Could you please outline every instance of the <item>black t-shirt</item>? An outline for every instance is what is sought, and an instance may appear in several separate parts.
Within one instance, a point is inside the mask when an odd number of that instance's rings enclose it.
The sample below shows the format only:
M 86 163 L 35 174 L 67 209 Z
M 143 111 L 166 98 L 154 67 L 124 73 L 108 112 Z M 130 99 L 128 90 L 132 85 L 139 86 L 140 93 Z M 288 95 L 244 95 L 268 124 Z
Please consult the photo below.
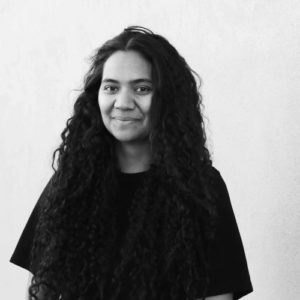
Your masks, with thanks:
M 211 249 L 211 258 L 210 281 L 207 296 L 219 295 L 226 293 L 234 293 L 234 299 L 239 299 L 253 291 L 243 245 L 230 200 L 226 185 L 219 172 L 215 169 L 216 176 L 215 181 L 215 187 L 218 191 L 219 196 L 217 200 L 217 205 L 219 216 L 215 241 Z M 49 184 L 48 184 L 41 195 L 31 214 L 10 260 L 13 263 L 33 273 L 34 273 L 34 265 L 30 268 L 30 254 L 37 222 L 39 217 L 38 212 Z M 128 225 L 128 218 L 127 213 L 131 200 L 136 190 L 141 184 L 146 172 L 127 174 L 119 172 L 119 182 L 120 182 L 117 199 L 120 199 L 118 206 L 119 216 L 119 230 L 125 232 Z

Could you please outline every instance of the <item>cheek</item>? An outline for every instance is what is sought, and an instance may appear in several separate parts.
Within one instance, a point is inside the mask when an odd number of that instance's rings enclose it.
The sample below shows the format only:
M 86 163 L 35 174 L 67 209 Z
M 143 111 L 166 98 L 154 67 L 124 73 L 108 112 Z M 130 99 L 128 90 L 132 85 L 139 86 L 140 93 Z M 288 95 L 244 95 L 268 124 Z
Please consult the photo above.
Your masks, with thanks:
M 109 106 L 109 101 L 103 97 L 98 97 L 98 103 L 99 107 L 102 117 L 106 117 L 104 116 L 108 113 L 110 105 Z
M 150 112 L 152 100 L 152 97 L 147 98 L 149 99 L 144 99 L 147 101 L 142 102 L 141 107 L 142 110 L 145 115 L 148 115 Z

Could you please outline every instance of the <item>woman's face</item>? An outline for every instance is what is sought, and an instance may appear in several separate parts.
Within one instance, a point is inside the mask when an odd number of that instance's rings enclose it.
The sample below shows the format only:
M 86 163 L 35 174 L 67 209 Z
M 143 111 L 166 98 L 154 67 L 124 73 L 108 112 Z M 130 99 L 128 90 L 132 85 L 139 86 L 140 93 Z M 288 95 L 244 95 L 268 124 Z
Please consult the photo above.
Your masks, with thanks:
M 104 125 L 111 134 L 119 141 L 123 143 L 131 143 L 142 142 L 149 138 L 150 123 L 149 114 L 153 92 L 153 88 L 151 74 L 151 64 L 141 56 L 138 52 L 132 51 L 117 51 L 108 58 L 104 65 L 101 84 L 99 90 L 98 97 L 98 101 Z

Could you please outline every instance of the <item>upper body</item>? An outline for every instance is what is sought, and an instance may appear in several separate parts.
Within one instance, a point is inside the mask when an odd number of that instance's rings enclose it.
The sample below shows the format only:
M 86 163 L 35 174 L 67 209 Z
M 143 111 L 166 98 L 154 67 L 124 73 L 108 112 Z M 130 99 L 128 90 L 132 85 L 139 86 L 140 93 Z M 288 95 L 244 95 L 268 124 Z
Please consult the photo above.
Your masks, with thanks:
M 219 172 L 215 168 L 215 181 L 214 185 L 218 195 L 217 201 L 218 205 L 219 217 L 216 232 L 216 237 L 210 252 L 211 269 L 210 272 L 210 285 L 209 285 L 206 299 L 212 299 L 223 296 L 227 299 L 231 295 L 232 299 L 238 299 L 252 291 L 252 287 L 242 242 L 237 225 L 226 185 Z M 116 209 L 119 222 L 117 225 L 120 238 L 124 237 L 124 233 L 128 227 L 128 219 L 126 213 L 129 209 L 132 197 L 137 188 L 143 181 L 147 172 L 131 173 L 128 174 L 121 172 L 118 175 L 119 180 L 117 203 Z M 12 258 L 12 262 L 30 271 L 30 274 L 35 273 L 37 269 L 35 265 L 30 266 L 30 249 L 34 236 L 34 232 L 39 216 L 39 212 L 45 200 L 45 196 L 49 188 L 48 184 L 38 201 L 31 215 Z M 122 240 L 119 240 L 118 247 L 120 246 Z M 31 284 L 31 275 L 29 282 Z M 218 300 L 223 298 L 216 298 Z
M 84 88 L 74 106 L 74 113 L 62 135 L 62 143 L 55 153 L 58 153 L 58 166 L 33 213 L 23 234 L 23 239 L 27 249 L 27 265 L 22 265 L 33 273 L 34 277 L 29 289 L 31 297 L 37 296 L 49 299 L 92 299 L 121 299 L 125 296 L 134 299 L 194 299 L 207 295 L 212 300 L 237 299 L 250 292 L 252 288 L 243 247 L 225 184 L 220 174 L 212 165 L 207 147 L 201 110 L 201 99 L 193 73 L 185 61 L 168 41 L 162 37 L 142 28 L 131 27 L 99 48 L 93 59 L 93 63 L 85 79 Z M 11 261 L 17 262 L 18 253 L 17 249 Z

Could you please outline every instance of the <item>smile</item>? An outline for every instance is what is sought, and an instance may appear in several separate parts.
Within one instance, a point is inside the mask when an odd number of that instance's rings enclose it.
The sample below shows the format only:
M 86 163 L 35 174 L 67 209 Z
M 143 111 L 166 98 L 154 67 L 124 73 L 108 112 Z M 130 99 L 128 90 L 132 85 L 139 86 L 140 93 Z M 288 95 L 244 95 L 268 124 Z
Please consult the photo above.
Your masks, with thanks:
M 138 120 L 138 119 L 126 117 L 113 117 L 113 119 L 120 121 L 126 122 L 129 121 L 134 121 Z
M 130 125 L 138 121 L 137 119 L 128 119 L 130 118 L 122 119 L 118 118 L 114 118 L 111 120 L 115 122 L 114 123 L 122 126 L 123 125 Z
M 133 120 L 127 120 L 115 119 L 115 121 L 123 123 L 130 123 L 135 121 Z

